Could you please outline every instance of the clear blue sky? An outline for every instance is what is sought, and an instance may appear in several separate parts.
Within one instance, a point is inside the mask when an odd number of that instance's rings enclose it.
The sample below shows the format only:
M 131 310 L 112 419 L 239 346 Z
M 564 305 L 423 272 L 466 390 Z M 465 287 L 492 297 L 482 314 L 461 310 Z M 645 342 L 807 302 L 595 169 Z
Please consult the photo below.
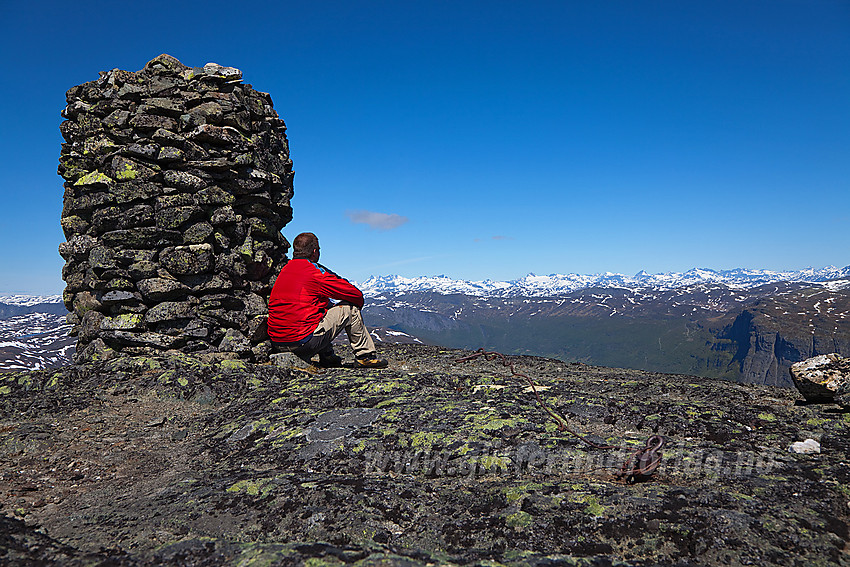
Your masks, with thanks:
M 57 168 L 61 139 L 58 128 L 66 90 L 112 68 L 137 71 L 158 54 L 169 53 L 191 67 L 213 62 L 242 69 L 245 81 L 270 94 L 287 126 L 295 171 L 294 219 L 282 232 L 290 239 L 310 229 L 320 237 L 324 263 L 353 280 L 393 273 L 409 276 L 442 274 L 461 279 L 514 279 L 526 274 L 684 271 L 693 267 L 793 269 L 850 264 L 850 4 L 847 0 L 681 1 L 457 1 L 161 2 L 4 2 L 0 25 L 2 134 L 0 138 L 0 292 L 58 293 L 64 288 L 57 246 L 64 239 L 59 224 L 63 190 Z

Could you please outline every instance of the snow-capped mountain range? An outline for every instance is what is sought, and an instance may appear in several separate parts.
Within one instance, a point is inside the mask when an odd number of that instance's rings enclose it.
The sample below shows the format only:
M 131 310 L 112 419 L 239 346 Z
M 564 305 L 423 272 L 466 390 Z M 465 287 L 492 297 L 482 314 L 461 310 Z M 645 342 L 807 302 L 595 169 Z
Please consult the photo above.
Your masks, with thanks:
M 65 310 L 61 295 L 41 296 L 16 294 L 14 295 L 0 295 L 0 372 L 20 370 L 36 370 L 69 364 L 77 338 L 68 336 L 71 327 L 65 320 Z
M 0 295 L 0 304 L 12 305 L 25 307 L 29 307 L 42 304 L 58 303 L 62 303 L 62 295 L 38 295 L 16 294 L 12 294 L 8 295 Z
M 833 282 L 829 285 L 842 287 L 850 284 L 850 266 L 839 268 L 830 266 L 818 269 L 811 268 L 795 271 L 782 271 L 739 269 L 722 271 L 700 268 L 696 268 L 683 273 L 650 274 L 644 271 L 632 276 L 613 273 L 590 275 L 568 274 L 535 275 L 531 274 L 519 279 L 510 281 L 474 281 L 456 280 L 443 275 L 432 277 L 423 276 L 410 278 L 394 275 L 372 277 L 359 285 L 366 297 L 376 298 L 384 294 L 397 294 L 423 292 L 433 292 L 446 295 L 457 294 L 479 297 L 549 297 L 561 295 L 587 288 L 613 288 L 669 290 L 702 284 L 721 284 L 733 288 L 746 289 L 777 282 Z

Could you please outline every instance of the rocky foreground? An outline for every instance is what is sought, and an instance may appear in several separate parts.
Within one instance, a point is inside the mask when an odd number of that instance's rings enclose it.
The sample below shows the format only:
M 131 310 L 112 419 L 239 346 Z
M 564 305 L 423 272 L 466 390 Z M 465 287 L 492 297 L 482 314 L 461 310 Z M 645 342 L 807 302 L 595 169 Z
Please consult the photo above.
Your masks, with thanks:
M 796 391 L 736 384 L 693 377 L 587 366 L 534 357 L 510 357 L 517 371 L 534 378 L 544 403 L 590 441 L 617 449 L 599 449 L 558 428 L 527 384 L 496 360 L 455 361 L 469 352 L 398 344 L 382 350 L 392 365 L 382 372 L 345 367 L 320 373 L 177 354 L 156 358 L 129 357 L 54 370 L 0 374 L 0 565 L 425 565 L 429 564 L 722 565 L 850 565 L 848 534 L 850 487 L 850 414 L 831 404 L 804 404 Z M 661 465 L 653 475 L 630 482 L 618 473 L 623 463 L 655 433 L 666 437 Z M 788 446 L 811 439 L 802 450 L 819 452 L 791 453 Z

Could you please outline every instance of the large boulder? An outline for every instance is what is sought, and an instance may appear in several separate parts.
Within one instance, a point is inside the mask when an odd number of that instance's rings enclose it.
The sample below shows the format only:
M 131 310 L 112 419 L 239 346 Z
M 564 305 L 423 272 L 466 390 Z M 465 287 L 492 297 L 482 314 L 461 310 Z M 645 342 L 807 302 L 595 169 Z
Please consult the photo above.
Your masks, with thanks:
M 820 355 L 792 365 L 790 370 L 793 381 L 797 388 L 808 402 L 834 402 L 850 409 L 850 359 L 846 359 L 837 354 Z

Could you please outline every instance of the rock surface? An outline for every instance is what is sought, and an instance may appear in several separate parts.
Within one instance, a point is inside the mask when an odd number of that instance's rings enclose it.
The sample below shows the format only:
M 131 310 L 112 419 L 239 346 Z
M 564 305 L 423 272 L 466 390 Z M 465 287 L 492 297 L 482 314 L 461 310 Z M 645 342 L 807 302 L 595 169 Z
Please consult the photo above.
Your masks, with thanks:
M 175 352 L 156 357 L 124 357 L 54 370 L 0 375 L 0 503 L 0 563 L 43 565 L 312 565 L 543 564 L 610 565 L 848 565 L 850 415 L 834 405 L 803 404 L 795 391 L 744 385 L 687 376 L 587 366 L 534 357 L 510 357 L 516 370 L 533 378 L 543 402 L 575 430 L 615 450 L 595 449 L 557 427 L 526 384 L 493 360 L 455 361 L 465 352 L 399 344 L 381 350 L 391 368 L 374 372 L 347 366 L 318 374 L 237 360 L 214 360 Z M 653 434 L 666 436 L 661 465 L 652 476 L 630 485 L 617 474 L 625 460 Z M 790 443 L 809 438 L 820 442 L 820 454 L 788 453 Z
M 67 241 L 58 248 L 66 263 L 62 274 L 67 286 L 63 297 L 78 341 L 75 358 L 79 362 L 107 358 L 119 352 L 146 356 L 176 347 L 186 352 L 225 352 L 256 361 L 265 361 L 271 348 L 264 330 L 267 298 L 289 245 L 279 232 L 292 217 L 293 174 L 284 124 L 274 109 L 270 96 L 242 83 L 242 72 L 210 62 L 202 68 L 188 68 L 170 55 L 160 55 L 136 73 L 117 69 L 99 74 L 101 78 L 69 89 L 60 129 L 66 141 L 62 146 L 59 174 L 66 180 L 62 224 Z
M 795 385 L 807 401 L 814 402 L 835 402 L 845 408 L 850 409 L 850 359 L 846 359 L 835 353 L 824 355 L 820 355 L 792 365 L 790 372 Z

